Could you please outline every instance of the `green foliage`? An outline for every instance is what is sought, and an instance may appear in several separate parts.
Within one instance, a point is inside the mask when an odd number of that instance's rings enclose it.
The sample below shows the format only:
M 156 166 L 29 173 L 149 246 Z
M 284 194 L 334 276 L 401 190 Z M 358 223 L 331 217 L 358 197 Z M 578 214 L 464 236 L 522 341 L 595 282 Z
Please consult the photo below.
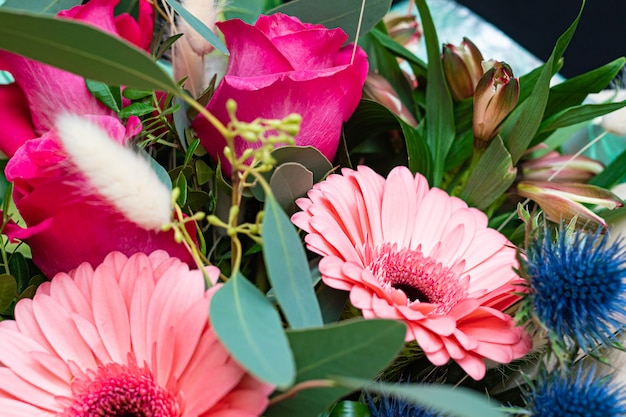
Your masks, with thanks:
M 227 55 L 229 54 L 228 50 L 220 38 L 217 37 L 210 28 L 209 28 L 197 18 L 186 10 L 177 0 L 165 0 L 192 28 L 220 52 Z
M 321 24 L 329 28 L 341 27 L 348 35 L 351 42 L 355 39 L 359 25 L 359 20 L 362 4 L 360 1 L 348 0 L 294 0 L 267 11 L 267 15 L 280 12 L 300 18 L 301 21 L 309 23 Z M 362 19 L 361 23 L 360 34 L 364 35 L 381 20 L 383 16 L 387 13 L 391 5 L 391 0 L 366 0 Z
M 316 299 L 306 256 L 299 237 L 293 225 L 276 200 L 272 195 L 266 195 L 265 210 L 263 221 L 263 254 L 267 271 L 274 293 L 289 324 L 292 329 L 299 329 L 323 326 L 322 317 L 318 303 Z
M 355 389 L 365 387 L 367 391 L 374 392 L 388 396 L 392 395 L 434 409 L 460 417 L 505 417 L 504 413 L 498 410 L 499 405 L 495 404 L 479 393 L 460 387 L 455 388 L 450 386 L 435 384 L 405 384 L 371 383 L 367 380 L 352 378 L 338 377 L 334 379 L 341 385 Z
M 426 175 L 431 186 L 440 187 L 443 178 L 446 158 L 455 137 L 455 128 L 452 98 L 448 90 L 443 71 L 443 67 L 440 57 L 440 45 L 432 19 L 425 0 L 417 0 L 416 4 L 419 11 L 422 23 L 429 64 L 427 70 L 428 81 L 426 87 L 426 113 L 422 133 L 426 140 L 432 157 L 433 167 L 431 175 Z
M 110 85 L 124 85 L 140 89 L 159 90 L 180 93 L 179 87 L 172 80 L 146 53 L 116 37 L 84 24 L 67 19 L 57 19 L 48 16 L 20 13 L 0 8 L 0 49 L 4 49 L 83 76 L 89 79 L 103 82 Z
M 372 320 L 353 320 L 325 326 L 319 329 L 293 330 L 287 332 L 294 355 L 297 369 L 296 383 L 314 380 L 321 380 L 343 376 L 350 376 L 358 378 L 372 378 L 386 366 L 398 353 L 403 345 L 403 341 L 406 330 L 404 324 L 395 321 L 370 319 Z M 329 387 L 307 389 L 290 398 L 272 405 L 264 414 L 268 417 L 315 417 L 330 406 L 339 398 L 353 391 L 357 387 L 333 386 Z
M 82 3 L 80 0 L 27 0 L 29 1 L 21 0 L 6 0 L 0 7 L 4 8 L 24 11 L 41 14 L 49 14 L 54 15 L 60 11 L 65 10 Z
M 256 287 L 240 274 L 236 274 L 229 279 L 215 294 L 212 299 L 210 309 L 210 317 L 212 325 L 219 338 L 238 361 L 253 374 L 263 380 L 283 388 L 290 386 L 293 382 L 295 375 L 295 369 L 293 357 L 278 314 L 272 305 Z

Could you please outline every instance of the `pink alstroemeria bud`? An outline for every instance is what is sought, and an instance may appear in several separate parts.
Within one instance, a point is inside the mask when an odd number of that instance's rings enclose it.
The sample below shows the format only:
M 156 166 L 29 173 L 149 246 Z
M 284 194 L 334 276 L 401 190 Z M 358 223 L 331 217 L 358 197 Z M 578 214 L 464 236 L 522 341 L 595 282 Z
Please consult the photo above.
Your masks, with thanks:
M 422 36 L 422 32 L 419 24 L 416 19 L 416 16 L 411 14 L 407 15 L 403 15 L 396 12 L 389 12 L 383 19 L 385 26 L 390 37 L 399 44 L 410 49 L 418 44 Z
M 584 183 L 596 175 L 603 171 L 604 167 L 602 163 L 588 157 L 582 156 L 560 155 L 557 151 L 552 151 L 538 158 L 523 161 L 520 165 L 523 180 L 538 180 L 558 182 L 575 182 Z
M 513 73 L 510 66 L 503 62 L 495 61 L 490 69 L 483 75 L 475 89 L 473 107 L 474 111 L 473 118 L 473 129 L 475 141 L 475 146 L 482 147 L 499 132 L 501 123 L 506 117 L 516 106 L 519 98 L 520 88 L 518 79 L 513 77 Z
M 364 96 L 378 102 L 387 108 L 399 117 L 405 122 L 413 127 L 417 127 L 417 123 L 414 117 L 409 110 L 403 103 L 394 89 L 388 81 L 381 75 L 374 73 L 368 73 L 363 89 Z
M 467 38 L 463 38 L 462 44 L 456 46 L 450 43 L 444 44 L 442 57 L 443 63 L 443 67 L 447 82 L 454 99 L 459 101 L 473 96 L 475 88 L 483 75 L 483 70 L 482 65 L 483 57 L 477 46 Z
M 517 186 L 518 194 L 536 202 L 544 212 L 548 220 L 555 222 L 569 221 L 576 217 L 577 224 L 584 225 L 590 222 L 594 222 L 607 228 L 606 221 L 581 203 L 597 205 L 610 209 L 623 206 L 622 200 L 610 191 L 593 185 L 574 183 L 556 183 L 545 181 L 521 181 Z

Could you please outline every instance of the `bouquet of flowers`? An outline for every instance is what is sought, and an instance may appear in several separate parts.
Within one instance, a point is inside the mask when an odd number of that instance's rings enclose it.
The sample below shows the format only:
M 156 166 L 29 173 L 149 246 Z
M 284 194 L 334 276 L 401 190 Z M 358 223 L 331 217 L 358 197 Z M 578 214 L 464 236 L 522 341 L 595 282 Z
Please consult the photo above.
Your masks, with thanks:
M 485 59 L 471 39 L 441 46 L 426 0 L 413 1 L 418 16 L 389 13 L 391 0 L 336 1 L 322 0 L 151 0 L 29 1 L 7 0 L 0 9 L 0 67 L 8 81 L 0 86 L 0 149 L 4 154 L 0 294 L 0 415 L 4 416 L 414 417 L 419 416 L 626 416 L 622 344 L 626 313 L 626 250 L 620 234 L 622 202 L 615 187 L 626 181 L 626 152 L 621 148 L 602 163 L 582 154 L 608 134 L 626 136 L 625 101 L 618 100 L 624 58 L 551 86 L 584 9 L 561 37 L 543 65 L 518 78 L 506 62 Z M 568 139 L 577 131 L 602 119 L 602 134 L 574 153 L 566 154 Z M 414 54 L 417 41 L 426 45 L 427 63 Z M 593 104 L 584 99 L 603 90 L 609 99 Z

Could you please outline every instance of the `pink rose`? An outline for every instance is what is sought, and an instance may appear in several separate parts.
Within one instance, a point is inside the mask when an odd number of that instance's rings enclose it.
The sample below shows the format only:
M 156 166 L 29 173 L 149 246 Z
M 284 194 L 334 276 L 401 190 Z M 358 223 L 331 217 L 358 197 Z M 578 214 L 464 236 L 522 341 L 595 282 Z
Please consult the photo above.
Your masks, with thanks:
M 8 162 L 5 172 L 7 179 L 14 183 L 13 198 L 17 208 L 27 227 L 23 228 L 13 223 L 7 225 L 5 232 L 9 238 L 23 240 L 30 246 L 34 262 L 49 279 L 57 273 L 70 271 L 85 261 L 95 266 L 101 263 L 109 252 L 118 251 L 129 256 L 138 252 L 149 253 L 158 249 L 165 250 L 170 256 L 178 258 L 191 265 L 193 260 L 183 245 L 175 242 L 173 231 L 164 232 L 140 226 L 133 218 L 150 209 L 144 206 L 135 213 L 127 213 L 97 188 L 68 155 L 61 145 L 57 130 L 53 128 L 38 139 L 27 141 Z M 85 116 L 86 120 L 101 128 L 111 140 L 123 144 L 142 129 L 137 118 L 130 118 L 126 128 L 114 116 Z M 189 221 L 187 231 L 195 238 L 195 224 Z M 95 138 L 85 136 L 85 140 L 95 140 Z
M 40 136 L 50 130 L 57 115 L 65 112 L 87 115 L 113 115 L 112 111 L 95 99 L 87 89 L 83 77 L 40 63 L 0 49 L 0 70 L 5 70 L 11 73 L 15 79 L 15 84 L 0 85 L 0 124 L 4 127 L 0 132 L 0 150 L 10 157 L 26 141 Z M 141 0 L 139 4 L 139 16 L 136 22 L 128 13 L 114 17 L 114 8 L 119 0 L 91 0 L 86 5 L 78 6 L 58 13 L 58 17 L 76 20 L 89 24 L 109 33 L 123 38 L 139 47 L 146 49 L 149 47 L 153 31 L 153 12 L 151 4 L 146 0 Z
M 222 123 L 228 123 L 229 119 L 225 106 L 227 100 L 233 98 L 238 104 L 237 119 L 248 122 L 258 118 L 282 118 L 291 113 L 299 113 L 303 119 L 300 132 L 296 138 L 296 145 L 317 147 L 330 161 L 334 158 L 340 137 L 342 123 L 348 119 L 356 108 L 361 98 L 363 85 L 368 71 L 368 64 L 365 52 L 358 47 L 352 64 L 352 44 L 342 46 L 349 37 L 340 29 L 328 29 L 321 25 L 302 23 L 296 18 L 278 13 L 270 16 L 260 16 L 255 25 L 249 25 L 238 19 L 217 23 L 224 36 L 230 55 L 225 77 L 219 85 L 207 107 Z M 200 115 L 195 119 L 193 126 L 206 150 L 215 158 L 220 158 L 227 174 L 231 168 L 224 160 L 222 151 L 226 143 L 209 122 Z M 238 154 L 244 149 L 255 145 L 238 138 L 235 147 Z

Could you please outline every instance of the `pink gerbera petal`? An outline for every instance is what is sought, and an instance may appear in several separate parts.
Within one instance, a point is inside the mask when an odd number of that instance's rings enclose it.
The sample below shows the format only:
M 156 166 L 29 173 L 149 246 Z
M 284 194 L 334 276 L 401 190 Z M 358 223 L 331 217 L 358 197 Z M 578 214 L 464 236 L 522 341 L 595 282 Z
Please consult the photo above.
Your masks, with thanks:
M 361 166 L 357 170 L 343 169 L 341 175 L 333 174 L 310 190 L 307 199 L 297 200 L 302 211 L 294 215 L 293 222 L 307 232 L 306 241 L 309 249 L 323 256 L 319 268 L 323 281 L 330 287 L 349 291 L 352 304 L 361 310 L 364 318 L 383 318 L 403 320 L 407 325 L 406 341 L 416 340 L 433 365 L 443 365 L 452 357 L 473 379 L 483 379 L 486 368 L 482 359 L 486 358 L 506 363 L 524 356 L 530 348 L 530 337 L 500 310 L 518 301 L 519 279 L 513 269 L 517 267 L 516 249 L 504 236 L 488 227 L 485 214 L 437 188 L 430 188 L 425 178 L 419 174 L 413 176 L 406 167 L 398 167 L 391 171 L 386 180 L 367 167 Z
M 202 417 L 217 416 L 226 411 L 233 417 L 259 416 L 268 405 L 268 396 L 274 388 L 255 379 L 236 363 L 215 335 L 208 320 L 210 298 L 218 286 L 206 290 L 203 274 L 198 271 L 190 271 L 186 264 L 162 252 L 148 255 L 141 253 L 128 257 L 120 253 L 111 253 L 95 270 L 85 264 L 69 274 L 59 274 L 30 300 L 23 300 L 16 306 L 16 322 L 4 321 L 0 327 L 0 407 L 2 416 L 82 417 L 136 415 L 162 417 Z M 218 277 L 219 271 L 211 266 L 208 271 L 213 281 Z M 75 304 L 70 297 L 78 295 L 81 301 Z M 134 273 L 134 286 L 129 281 L 129 273 Z M 92 294 L 91 298 L 81 296 L 83 292 Z M 155 303 L 161 303 L 162 312 Z M 85 309 L 86 302 L 91 311 Z

